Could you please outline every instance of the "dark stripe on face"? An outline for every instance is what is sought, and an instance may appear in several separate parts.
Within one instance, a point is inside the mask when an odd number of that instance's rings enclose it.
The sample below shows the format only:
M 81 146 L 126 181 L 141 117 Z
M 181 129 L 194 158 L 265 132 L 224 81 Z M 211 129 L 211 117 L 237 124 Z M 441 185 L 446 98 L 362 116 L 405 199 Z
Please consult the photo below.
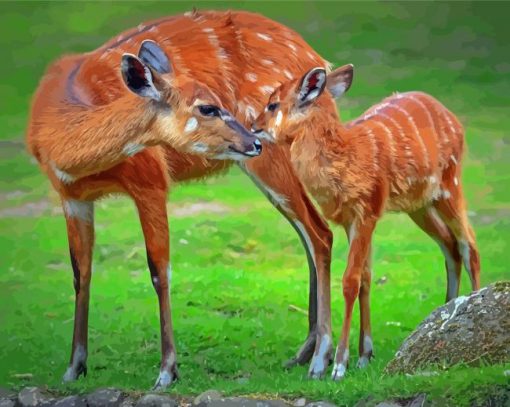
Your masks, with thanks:
M 78 294 L 80 290 L 80 273 L 78 263 L 75 256 L 73 251 L 71 247 L 70 250 L 70 257 L 73 271 L 74 279 L 74 286 L 76 294 Z
M 229 127 L 241 135 L 248 138 L 255 138 L 255 136 L 250 132 L 239 122 L 227 111 L 223 109 L 220 109 L 220 117 L 227 125 Z

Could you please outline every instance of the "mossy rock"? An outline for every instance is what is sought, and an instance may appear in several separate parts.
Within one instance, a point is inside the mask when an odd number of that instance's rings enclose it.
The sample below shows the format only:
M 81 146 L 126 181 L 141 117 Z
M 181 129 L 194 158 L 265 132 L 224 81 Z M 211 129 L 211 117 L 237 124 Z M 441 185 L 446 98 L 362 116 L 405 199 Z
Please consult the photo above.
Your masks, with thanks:
M 390 374 L 403 373 L 413 374 L 417 371 L 432 367 L 446 368 L 456 364 L 478 365 L 482 363 L 496 364 L 510 361 L 510 281 L 502 281 L 490 285 L 468 296 L 459 297 L 438 308 L 431 313 L 404 342 L 394 357 L 385 368 L 385 372 Z

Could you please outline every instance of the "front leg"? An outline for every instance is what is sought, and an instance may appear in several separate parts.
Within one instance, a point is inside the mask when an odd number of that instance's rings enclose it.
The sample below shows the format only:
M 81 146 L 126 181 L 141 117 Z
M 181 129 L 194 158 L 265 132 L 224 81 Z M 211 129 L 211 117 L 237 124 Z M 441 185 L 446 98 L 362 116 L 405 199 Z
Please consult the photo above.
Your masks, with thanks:
M 360 294 L 360 290 L 363 273 L 368 260 L 370 251 L 372 236 L 375 226 L 376 221 L 369 218 L 362 221 L 354 222 L 350 225 L 349 236 L 350 246 L 347 267 L 343 277 L 343 292 L 345 304 L 344 318 L 342 328 L 340 340 L 336 350 L 334 369 L 332 375 L 333 380 L 339 380 L 344 377 L 348 366 L 349 356 L 349 337 L 353 307 L 356 299 Z
M 82 374 L 86 377 L 87 371 L 88 335 L 88 322 L 92 256 L 94 238 L 93 201 L 83 201 L 61 198 L 66 221 L 70 255 L 74 276 L 75 302 L 75 310 L 72 348 L 69 366 L 63 377 L 64 382 L 74 381 Z
M 158 296 L 160 319 L 161 343 L 161 361 L 160 372 L 153 389 L 162 390 L 173 383 L 178 377 L 175 346 L 173 335 L 172 321 L 170 309 L 170 297 L 169 290 L 171 275 L 171 269 L 169 261 L 169 235 L 166 202 L 166 190 L 146 190 L 142 189 L 131 194 L 137 207 L 144 235 L 147 252 L 147 259 L 153 286 Z
M 290 165 L 288 158 L 278 156 L 279 152 L 274 146 L 268 145 L 264 154 L 240 166 L 291 224 L 298 234 L 304 246 L 307 255 L 310 280 L 309 297 L 308 334 L 304 343 L 293 358 L 286 363 L 287 367 L 291 367 L 297 364 L 305 364 L 312 359 L 309 372 L 310 376 L 316 378 L 322 377 L 331 360 L 332 348 L 330 305 L 330 266 L 333 235 L 327 224 L 316 210 Z

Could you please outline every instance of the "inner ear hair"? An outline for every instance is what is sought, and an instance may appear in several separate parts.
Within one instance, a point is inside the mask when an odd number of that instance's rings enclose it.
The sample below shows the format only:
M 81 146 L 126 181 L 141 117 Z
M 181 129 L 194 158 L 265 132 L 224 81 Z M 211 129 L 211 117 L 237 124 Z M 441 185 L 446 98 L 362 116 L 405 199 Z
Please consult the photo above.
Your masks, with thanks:
M 160 100 L 161 98 L 160 92 L 156 88 L 153 81 L 153 74 L 150 68 L 144 64 L 141 60 L 134 55 L 127 53 L 122 56 L 121 65 L 121 70 L 123 79 L 127 87 L 134 93 L 140 96 L 156 100 Z
M 299 107 L 305 106 L 309 104 L 319 97 L 324 90 L 326 85 L 326 72 L 324 68 L 320 67 L 317 67 L 312 69 L 304 75 L 302 79 L 298 88 L 298 103 Z

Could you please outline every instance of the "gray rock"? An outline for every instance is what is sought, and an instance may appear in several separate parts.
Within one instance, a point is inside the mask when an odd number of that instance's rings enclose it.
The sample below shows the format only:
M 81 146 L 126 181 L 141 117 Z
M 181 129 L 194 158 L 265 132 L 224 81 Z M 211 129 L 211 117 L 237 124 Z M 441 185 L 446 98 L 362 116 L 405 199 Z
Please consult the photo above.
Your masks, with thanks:
M 337 406 L 333 404 L 325 401 L 315 401 L 317 402 L 312 402 L 307 404 L 306 407 L 335 407 Z
M 28 387 L 21 390 L 18 395 L 18 402 L 21 407 L 43 406 L 48 405 L 52 402 L 53 398 L 44 393 L 42 390 L 36 387 Z
M 12 399 L 4 398 L 0 398 L 0 407 L 14 407 L 16 403 Z
M 420 394 L 413 400 L 409 403 L 407 407 L 423 407 L 425 406 L 426 398 L 427 397 L 426 394 Z
M 296 407 L 304 407 L 306 404 L 306 399 L 304 398 L 298 398 L 300 399 L 296 399 L 293 403 L 293 406 Z
M 222 398 L 222 394 L 219 392 L 215 390 L 207 390 L 199 395 L 194 399 L 193 404 L 195 406 L 204 405 L 214 400 L 218 400 Z
M 87 405 L 84 399 L 78 396 L 74 395 L 75 396 L 70 396 L 57 400 L 53 405 L 53 407 L 87 407 Z
M 12 399 L 16 398 L 17 393 L 7 388 L 1 387 L 0 388 L 0 399 Z
M 229 398 L 224 398 L 217 400 L 212 400 L 207 403 L 202 404 L 208 407 L 285 407 L 289 406 L 282 400 L 261 400 L 242 398 L 233 397 Z
M 477 366 L 480 362 L 491 363 L 504 363 L 510 361 L 510 301 L 510 281 L 492 284 L 468 296 L 463 296 L 453 300 L 433 311 L 404 342 L 395 356 L 385 368 L 385 372 L 390 374 L 399 373 L 405 373 L 412 374 L 429 366 L 438 366 L 446 368 L 458 363 L 463 363 Z
M 122 399 L 122 395 L 121 391 L 113 388 L 105 388 L 103 389 L 99 389 L 90 394 L 86 397 L 87 405 L 90 407 L 106 407 L 104 406 L 112 407 L 116 407 L 121 405 Z
M 178 403 L 174 400 L 167 396 L 156 394 L 147 394 L 137 401 L 136 407 L 177 407 Z
M 384 401 L 382 402 L 377 404 L 375 407 L 402 407 L 402 405 L 391 401 Z

